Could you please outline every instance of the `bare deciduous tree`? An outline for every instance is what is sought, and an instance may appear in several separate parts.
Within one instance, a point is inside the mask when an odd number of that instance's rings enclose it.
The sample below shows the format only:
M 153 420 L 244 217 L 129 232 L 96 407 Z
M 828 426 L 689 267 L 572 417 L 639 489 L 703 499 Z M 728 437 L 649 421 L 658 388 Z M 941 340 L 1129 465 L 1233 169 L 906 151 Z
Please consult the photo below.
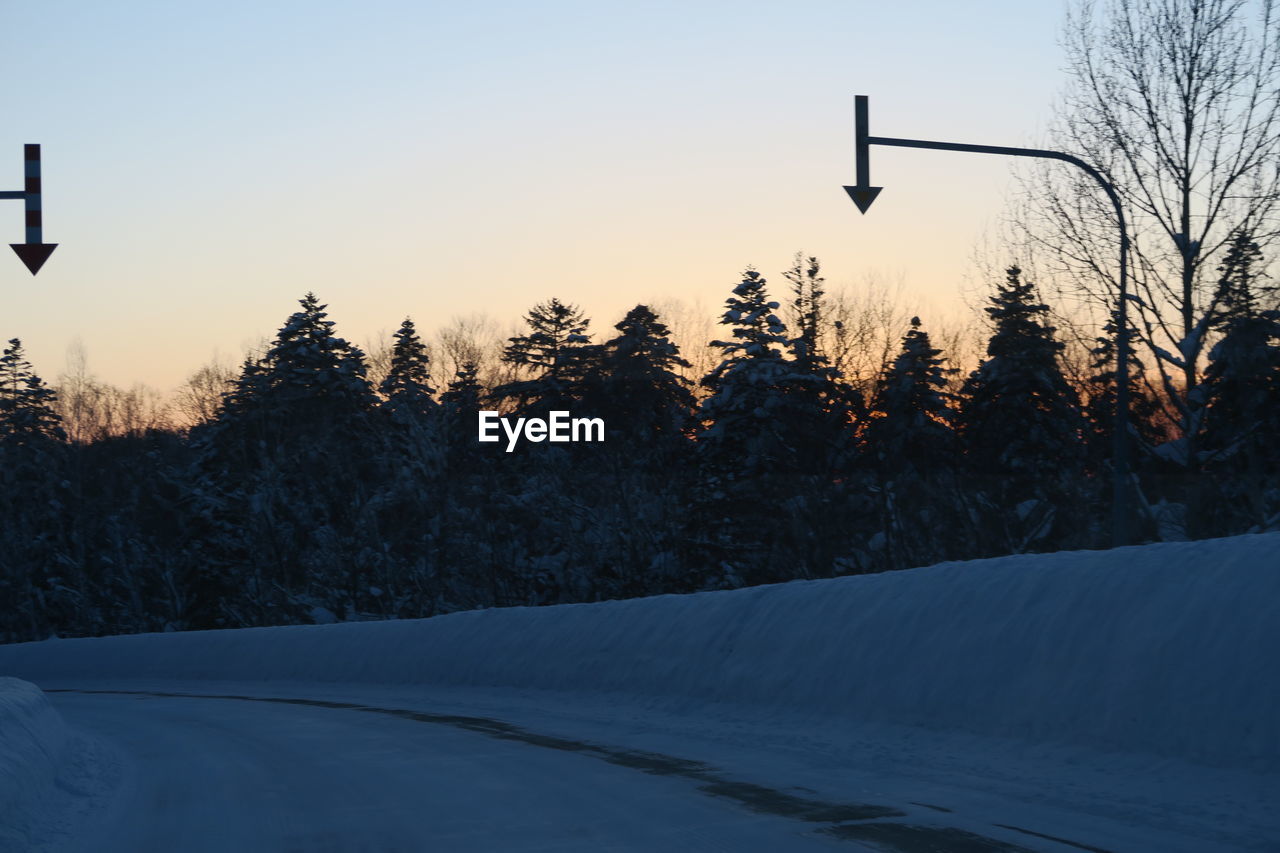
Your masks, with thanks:
M 230 365 L 216 360 L 199 368 L 190 375 L 174 394 L 173 405 L 181 425 L 189 427 L 210 421 L 216 416 L 222 404 L 222 396 L 234 386 L 237 370 Z
M 437 334 L 438 350 L 442 355 L 443 364 L 438 374 L 438 387 L 445 387 L 463 364 L 476 364 L 478 380 L 483 387 L 492 388 L 514 379 L 515 375 L 511 366 L 502 362 L 501 355 L 509 337 L 520 333 L 517 328 L 509 329 L 506 334 L 501 333 L 497 324 L 491 317 L 483 314 L 472 314 L 464 317 L 455 315 Z
M 393 342 L 391 334 L 385 329 L 380 329 L 375 335 L 366 338 L 363 350 L 365 355 L 366 368 L 366 377 L 373 388 L 378 388 L 391 369 L 393 350 Z
M 78 339 L 68 347 L 66 371 L 59 376 L 57 384 L 57 408 L 69 440 L 74 443 L 89 443 L 115 436 L 143 434 L 150 430 L 170 429 L 173 425 L 169 405 L 160 392 L 141 383 L 127 389 L 122 389 L 101 381 L 89 371 L 86 350 Z
M 1232 231 L 1244 226 L 1264 248 L 1280 238 L 1280 24 L 1272 0 L 1111 0 L 1103 10 L 1092 0 L 1078 0 L 1068 15 L 1064 41 L 1071 81 L 1052 134 L 1054 147 L 1077 154 L 1106 172 L 1123 198 L 1133 243 L 1133 318 L 1152 359 L 1169 413 L 1190 433 L 1196 416 L 1187 396 L 1195 386 L 1217 311 L 1216 268 Z M 1087 293 L 1100 327 L 1117 301 L 1117 226 L 1110 204 L 1085 175 L 1047 165 L 1023 176 L 1026 201 L 1014 223 L 1064 295 Z
M 890 284 L 874 273 L 867 273 L 859 287 L 842 286 L 833 290 L 829 299 L 827 315 L 829 322 L 824 331 L 822 347 L 844 380 L 868 394 L 896 353 L 911 314 L 903 305 L 904 282 L 900 279 Z

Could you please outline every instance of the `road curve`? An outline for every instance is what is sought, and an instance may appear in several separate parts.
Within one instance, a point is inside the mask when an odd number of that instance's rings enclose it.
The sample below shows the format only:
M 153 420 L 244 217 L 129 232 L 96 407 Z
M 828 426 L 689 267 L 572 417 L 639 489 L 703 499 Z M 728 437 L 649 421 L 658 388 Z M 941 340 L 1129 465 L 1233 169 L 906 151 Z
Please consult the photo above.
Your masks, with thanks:
M 68 723 L 104 744 L 120 768 L 103 805 L 62 849 L 99 853 L 208 853 L 230 851 L 285 853 L 389 853 L 401 851 L 732 851 L 736 853 L 820 850 L 954 851 L 958 853 L 1010 853 L 1045 848 L 1033 841 L 1028 846 L 913 821 L 912 815 L 887 805 L 821 802 L 797 790 L 778 790 L 736 780 L 716 768 L 675 757 L 543 735 L 491 719 L 325 701 L 149 692 L 98 692 L 62 690 L 49 695 Z

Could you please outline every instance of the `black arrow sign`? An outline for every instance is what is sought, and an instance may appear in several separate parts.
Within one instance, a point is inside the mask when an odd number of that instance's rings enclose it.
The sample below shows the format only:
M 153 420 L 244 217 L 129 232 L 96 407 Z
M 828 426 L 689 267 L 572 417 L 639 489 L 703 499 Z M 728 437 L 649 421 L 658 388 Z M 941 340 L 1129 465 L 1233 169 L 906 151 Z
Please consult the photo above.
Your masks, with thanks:
M 33 275 L 37 273 L 52 253 L 58 244 L 32 243 L 23 244 L 9 244 Z
M 43 243 L 42 224 L 40 157 L 40 145 L 27 143 L 24 147 L 24 190 L 14 192 L 0 192 L 0 198 L 22 198 L 25 203 L 25 216 L 26 238 L 25 243 L 9 244 L 34 276 L 48 259 L 58 244 Z
M 869 165 L 868 97 L 859 95 L 855 97 L 855 125 L 856 185 L 843 187 L 864 215 L 883 188 L 870 185 Z

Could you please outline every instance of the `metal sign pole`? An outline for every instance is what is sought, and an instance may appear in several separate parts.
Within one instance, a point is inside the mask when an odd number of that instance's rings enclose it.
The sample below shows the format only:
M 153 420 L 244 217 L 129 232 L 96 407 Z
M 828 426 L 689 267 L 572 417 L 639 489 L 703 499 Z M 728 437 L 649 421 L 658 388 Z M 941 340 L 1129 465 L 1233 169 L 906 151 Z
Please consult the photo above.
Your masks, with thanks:
M 1129 545 L 1130 464 L 1129 457 L 1129 396 L 1128 275 L 1129 241 L 1122 204 L 1114 186 L 1094 167 L 1073 155 L 1050 150 L 943 142 L 871 136 L 868 131 L 868 97 L 859 94 L 855 99 L 855 125 L 856 185 L 843 187 L 861 212 L 865 213 L 883 188 L 870 185 L 869 146 L 876 145 L 1061 160 L 1082 169 L 1100 185 L 1113 204 L 1119 228 L 1119 303 L 1116 315 L 1116 405 L 1113 441 L 1113 463 L 1114 473 L 1112 519 L 1113 546 Z

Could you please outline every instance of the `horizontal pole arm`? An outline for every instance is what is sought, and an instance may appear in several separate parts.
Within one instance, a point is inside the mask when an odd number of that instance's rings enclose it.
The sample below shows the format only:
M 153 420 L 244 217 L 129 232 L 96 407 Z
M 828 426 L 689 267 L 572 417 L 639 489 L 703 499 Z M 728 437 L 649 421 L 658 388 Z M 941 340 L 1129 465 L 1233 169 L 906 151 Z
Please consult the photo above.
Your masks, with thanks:
M 1124 232 L 1124 220 L 1121 202 L 1112 184 L 1096 169 L 1084 160 L 1067 153 L 1049 150 L 1014 147 L 970 144 L 871 136 L 866 139 L 869 145 L 916 148 L 1011 156 L 1053 159 L 1073 164 L 1084 171 L 1100 184 L 1112 202 L 1120 222 L 1122 232 Z
M 1109 195 L 1112 191 L 1110 185 L 1096 169 L 1081 159 L 1072 155 L 1053 150 L 931 141 L 872 136 L 867 139 L 868 144 L 885 146 L 918 148 L 1011 156 L 1054 159 L 1070 163 L 1077 166 L 1105 185 Z
M 0 191 L 0 199 L 25 199 L 27 194 L 23 191 Z
M 1071 155 L 1056 151 L 1015 147 L 969 144 L 871 136 L 866 140 L 869 144 L 886 146 L 920 148 L 1011 156 L 1020 156 L 1046 158 L 1063 160 L 1087 167 L 1084 162 Z

